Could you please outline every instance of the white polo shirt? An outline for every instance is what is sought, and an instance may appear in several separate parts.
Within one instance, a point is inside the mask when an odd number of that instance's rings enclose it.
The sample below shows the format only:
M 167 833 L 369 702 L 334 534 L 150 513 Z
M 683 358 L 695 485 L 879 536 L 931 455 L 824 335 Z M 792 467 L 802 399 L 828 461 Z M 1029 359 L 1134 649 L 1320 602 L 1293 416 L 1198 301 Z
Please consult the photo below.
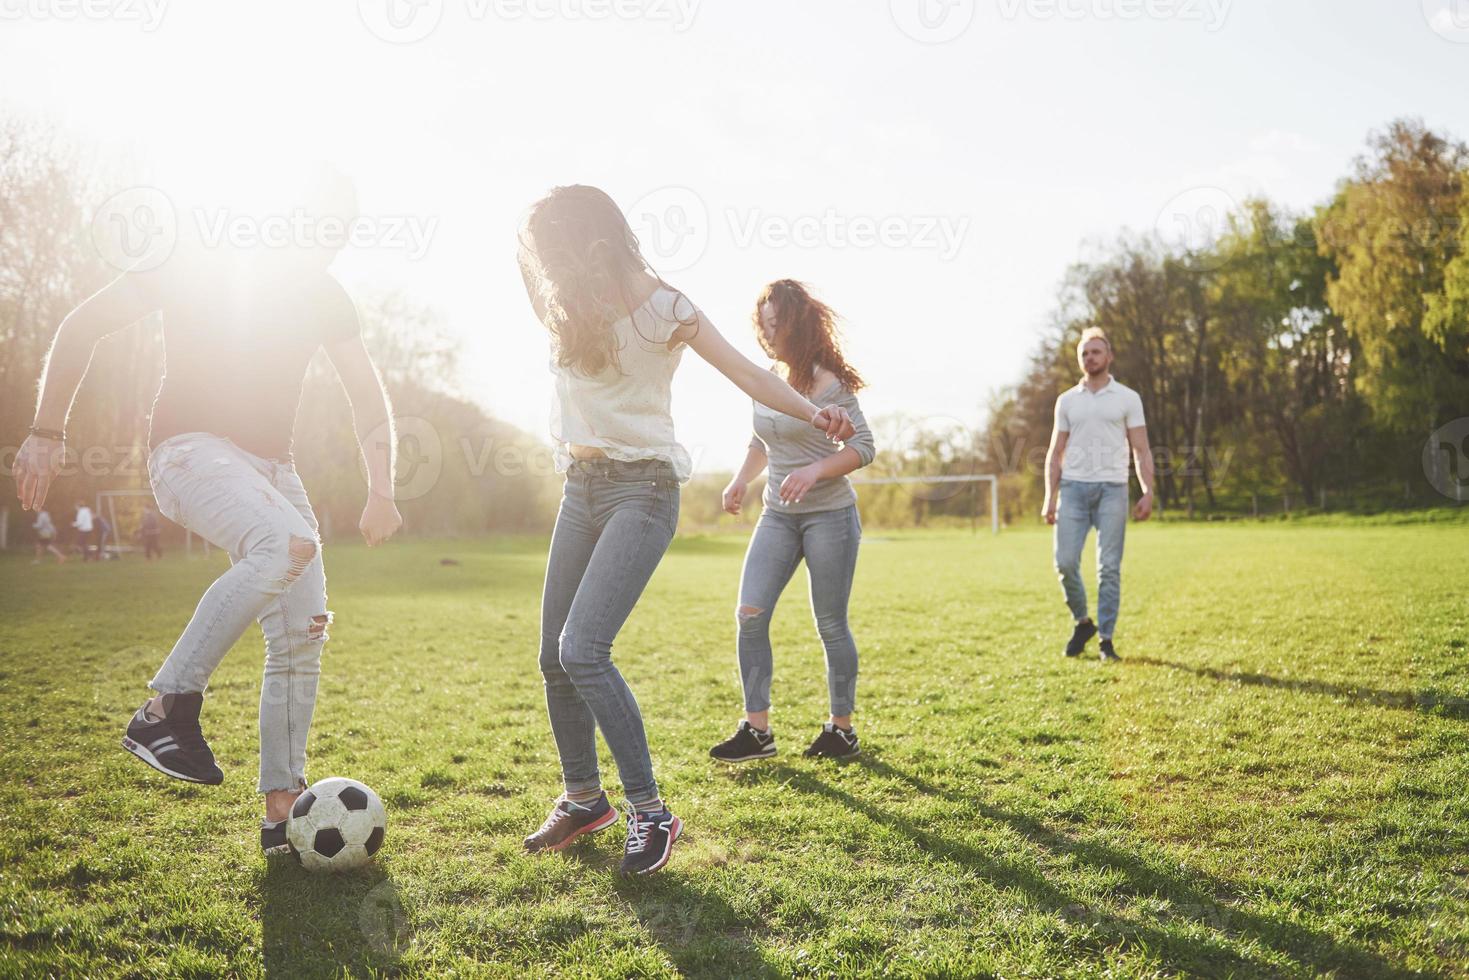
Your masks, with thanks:
M 1062 462 L 1061 478 L 1067 480 L 1121 484 L 1128 482 L 1130 452 L 1127 430 L 1145 425 L 1143 406 L 1139 394 L 1109 376 L 1108 383 L 1095 393 L 1086 387 L 1085 379 L 1058 397 L 1055 406 L 1055 429 L 1069 434 Z

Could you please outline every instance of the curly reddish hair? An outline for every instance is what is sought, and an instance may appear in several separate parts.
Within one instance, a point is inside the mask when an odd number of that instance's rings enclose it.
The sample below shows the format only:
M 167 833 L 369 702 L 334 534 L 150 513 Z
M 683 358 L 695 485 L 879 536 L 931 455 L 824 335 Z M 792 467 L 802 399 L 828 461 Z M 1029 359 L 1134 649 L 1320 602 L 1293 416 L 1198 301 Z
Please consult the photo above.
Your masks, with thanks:
M 788 383 L 799 392 L 810 392 L 818 366 L 826 368 L 851 392 L 856 393 L 865 386 L 864 380 L 845 359 L 841 350 L 838 326 L 839 317 L 834 310 L 813 295 L 806 284 L 789 278 L 770 283 L 763 288 L 756 302 L 752 319 L 758 341 L 767 354 L 788 366 Z M 761 309 L 768 302 L 775 308 L 780 332 L 785 336 L 785 356 L 781 357 L 766 339 L 761 324 Z

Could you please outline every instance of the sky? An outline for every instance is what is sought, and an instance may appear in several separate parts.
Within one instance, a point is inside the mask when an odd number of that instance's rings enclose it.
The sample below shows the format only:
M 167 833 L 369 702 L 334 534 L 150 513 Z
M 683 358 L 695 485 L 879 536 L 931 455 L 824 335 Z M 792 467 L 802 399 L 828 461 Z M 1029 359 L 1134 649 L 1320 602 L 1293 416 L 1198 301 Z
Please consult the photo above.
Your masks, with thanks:
M 457 388 L 500 418 L 545 437 L 552 393 L 547 337 L 531 314 L 514 261 L 516 227 L 527 206 L 554 184 L 600 185 L 623 207 L 655 268 L 692 298 L 741 351 L 764 364 L 749 318 L 761 285 L 778 277 L 804 279 L 843 316 L 847 356 L 871 385 L 861 398 L 869 419 L 898 415 L 928 428 L 979 427 L 991 393 L 1015 381 L 1050 320 L 1065 270 L 1127 230 L 1175 244 L 1205 243 L 1225 210 L 1253 194 L 1305 209 L 1327 197 L 1375 130 L 1404 115 L 1469 139 L 1469 0 L 336 0 L 332 1 L 0 0 L 0 111 L 43 120 L 130 168 L 115 197 L 129 220 L 173 206 L 172 217 L 225 235 L 269 231 L 242 197 L 228 213 L 192 207 L 219 186 L 290 180 L 305 161 L 327 160 L 356 181 L 363 224 L 332 270 L 358 300 L 395 290 L 436 311 L 463 348 Z M 689 351 L 674 383 L 675 426 L 700 471 L 730 470 L 742 460 L 750 429 L 750 399 Z M 1125 349 L 1113 372 L 1127 380 Z

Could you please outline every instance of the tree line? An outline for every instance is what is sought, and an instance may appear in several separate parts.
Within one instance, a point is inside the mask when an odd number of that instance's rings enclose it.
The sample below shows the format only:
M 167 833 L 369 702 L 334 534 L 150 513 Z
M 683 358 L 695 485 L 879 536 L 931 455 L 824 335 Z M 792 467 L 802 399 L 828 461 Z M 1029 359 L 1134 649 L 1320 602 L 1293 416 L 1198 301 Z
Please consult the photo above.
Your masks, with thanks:
M 1019 380 L 990 396 L 982 427 L 899 416 L 874 419 L 882 450 L 869 476 L 999 473 L 1001 510 L 1007 523 L 1037 519 L 1055 397 L 1078 380 L 1074 345 L 1089 326 L 1104 329 L 1117 352 L 1116 377 L 1142 394 L 1158 468 L 1156 499 L 1167 512 L 1247 512 L 1288 500 L 1362 510 L 1448 502 L 1441 488 L 1469 484 L 1469 446 L 1427 446 L 1430 433 L 1469 414 L 1469 153 L 1462 141 L 1404 118 L 1371 135 L 1352 170 L 1317 207 L 1298 213 L 1264 199 L 1246 200 L 1225 215 L 1219 233 L 1194 246 L 1166 244 L 1154 235 L 1123 234 L 1067 271 L 1053 313 Z M 451 388 L 459 349 L 432 311 L 394 293 L 358 298 L 364 331 L 402 422 L 398 484 L 408 526 L 432 535 L 547 529 L 559 492 L 545 441 L 498 421 Z M 127 183 L 43 124 L 0 117 L 0 446 L 18 447 L 33 416 L 36 377 L 54 328 L 73 306 L 116 274 L 89 240 L 89 222 L 106 190 Z M 147 489 L 144 461 L 148 415 L 163 365 L 160 326 L 147 321 L 106 339 L 79 393 L 68 431 L 74 464 L 53 490 L 56 511 L 105 489 Z M 297 427 L 297 459 L 328 537 L 353 532 L 365 485 L 345 399 L 324 359 L 309 371 Z M 969 520 L 988 507 L 983 486 L 948 484 L 867 486 L 860 491 L 864 521 L 889 525 Z M 731 522 L 718 511 L 719 476 L 698 478 L 686 494 L 685 522 L 699 527 Z M 9 507 L 13 541 L 21 515 Z
M 1263 496 L 1361 510 L 1452 502 L 1435 486 L 1452 485 L 1469 456 L 1469 447 L 1424 447 L 1432 432 L 1469 414 L 1469 155 L 1464 143 L 1413 120 L 1398 120 L 1370 136 L 1353 169 L 1320 205 L 1300 214 L 1263 199 L 1247 200 L 1226 216 L 1221 233 L 1197 249 L 1163 247 L 1156 237 L 1122 235 L 1095 258 L 1072 267 L 1062 285 L 1052 321 L 1019 381 L 994 395 L 976 446 L 954 465 L 1004 474 L 1003 502 L 1013 519 L 1039 508 L 1045 474 L 1036 461 L 1050 437 L 1055 397 L 1080 378 L 1074 349 L 1083 329 L 1104 329 L 1118 355 L 1113 375 L 1141 393 L 1158 467 L 1156 495 L 1165 509 L 1248 512 Z

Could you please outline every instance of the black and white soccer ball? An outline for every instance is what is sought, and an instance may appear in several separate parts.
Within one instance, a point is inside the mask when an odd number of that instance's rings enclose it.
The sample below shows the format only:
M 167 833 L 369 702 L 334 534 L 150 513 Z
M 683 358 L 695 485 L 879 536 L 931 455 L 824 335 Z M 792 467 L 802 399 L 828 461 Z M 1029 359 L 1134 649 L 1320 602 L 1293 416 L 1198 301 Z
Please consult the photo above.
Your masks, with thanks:
M 331 777 L 316 782 L 295 801 L 287 825 L 287 840 L 291 851 L 306 869 L 314 871 L 341 871 L 364 866 L 380 848 L 385 837 L 386 817 L 384 805 L 373 790 L 361 782 L 346 777 Z

